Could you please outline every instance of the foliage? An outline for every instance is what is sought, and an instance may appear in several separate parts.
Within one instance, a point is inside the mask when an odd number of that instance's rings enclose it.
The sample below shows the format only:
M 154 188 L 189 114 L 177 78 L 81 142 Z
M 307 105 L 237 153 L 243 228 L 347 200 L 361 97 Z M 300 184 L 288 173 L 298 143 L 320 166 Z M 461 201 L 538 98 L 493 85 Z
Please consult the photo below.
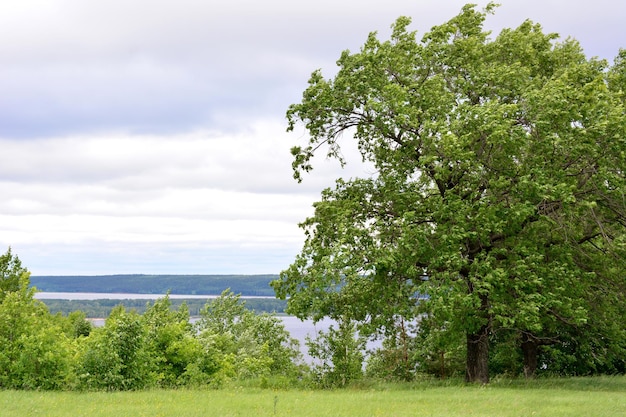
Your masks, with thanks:
M 29 286 L 29 273 L 20 266 L 19 260 L 15 258 L 10 262 L 21 270 L 17 288 L 12 288 L 4 293 L 0 306 L 0 387 L 14 389 L 56 389 L 64 387 L 70 375 L 71 353 L 69 342 L 58 323 L 53 320 L 43 303 L 33 299 L 33 291 Z
M 88 390 L 99 389 L 111 391 L 141 389 L 151 384 L 151 370 L 153 363 L 149 355 L 145 329 L 142 325 L 140 316 L 134 312 L 128 312 L 121 306 L 114 310 L 107 320 L 104 326 L 93 330 L 88 338 L 80 340 L 76 372 L 79 388 Z
M 287 113 L 290 131 L 301 121 L 310 134 L 308 145 L 292 147 L 294 175 L 297 180 L 313 168 L 312 159 L 320 149 L 345 164 L 340 140 L 353 137 L 363 158 L 374 167 L 371 178 L 338 179 L 334 189 L 324 190 L 313 215 L 301 224 L 306 234 L 305 246 L 292 265 L 272 284 L 279 297 L 288 299 L 288 312 L 304 318 L 347 318 L 361 323 L 359 330 L 365 333 L 392 329 L 398 316 L 409 322 L 428 316 L 424 330 L 433 349 L 430 356 L 459 350 L 458 335 L 463 335 L 467 381 L 488 383 L 490 350 L 496 342 L 517 342 L 525 376 L 534 376 L 542 350 L 567 351 L 590 325 L 612 330 L 607 334 L 587 333 L 588 362 L 584 373 L 622 366 L 614 363 L 626 345 L 623 332 L 610 326 L 623 319 L 623 308 L 611 307 L 613 300 L 624 298 L 626 224 L 626 117 L 624 107 L 624 51 L 611 68 L 606 61 L 586 58 L 579 44 L 571 38 L 559 42 L 556 34 L 544 34 L 540 25 L 526 21 L 516 28 L 503 30 L 493 41 L 482 25 L 495 6 L 490 3 L 482 13 L 470 4 L 448 22 L 435 27 L 418 41 L 407 17 L 397 19 L 390 40 L 382 42 L 372 33 L 358 54 L 345 51 L 338 60 L 339 71 L 331 81 L 324 78 L 320 71 L 313 72 L 300 104 L 291 105 Z
M 188 311 L 185 304 L 181 305 L 177 311 L 173 311 L 169 295 L 156 301 L 152 305 L 148 304 L 147 310 L 141 317 L 143 327 L 146 332 L 146 350 L 153 363 L 153 379 L 158 386 L 171 387 L 182 385 L 189 379 L 189 373 L 196 369 L 201 353 L 201 345 L 192 333 L 192 328 Z
M 65 322 L 65 331 L 67 335 L 71 338 L 76 339 L 80 337 L 85 337 L 89 336 L 93 328 L 93 326 L 90 321 L 88 321 L 84 312 L 80 311 L 71 311 L 67 316 L 65 320 L 63 320 L 62 316 L 57 315 L 56 319 L 61 323 Z
M 296 376 L 300 372 L 297 364 L 300 357 L 297 341 L 291 338 L 280 321 L 276 317 L 265 314 L 258 315 L 247 309 L 244 303 L 240 301 L 240 296 L 233 294 L 230 290 L 226 290 L 216 299 L 209 301 L 201 313 L 201 318 L 196 324 L 196 330 L 200 341 L 206 349 L 219 351 L 218 356 L 223 368 L 232 372 L 237 378 L 266 377 L 273 375 L 281 375 Z
M 332 324 L 326 332 L 321 332 L 314 338 L 308 338 L 306 342 L 310 354 L 317 363 L 313 365 L 312 371 L 315 383 L 319 386 L 327 388 L 332 387 L 343 387 L 354 381 L 363 378 L 363 368 L 365 340 L 357 334 L 355 324 L 348 320 L 341 320 L 336 329 Z
M 184 302 L 175 309 L 168 295 L 144 306 L 143 315 L 119 305 L 114 308 L 102 327 L 93 327 L 82 311 L 74 311 L 67 315 L 50 314 L 45 304 L 33 298 L 36 289 L 30 287 L 29 274 L 12 255 L 3 258 L 20 276 L 17 288 L 8 288 L 0 304 L 0 389 L 67 389 L 117 391 L 159 387 L 223 386 L 231 381 L 265 380 L 264 384 L 270 386 L 277 378 L 294 382 L 304 371 L 296 341 L 291 338 L 279 319 L 267 314 L 257 315 L 240 301 L 240 296 L 227 291 L 219 297 L 206 303 L 197 326 L 191 325 L 189 311 Z
M 131 309 L 136 311 L 141 314 L 145 313 L 147 307 L 145 299 L 134 299 L 130 298 L 121 300 L 109 299 L 83 300 L 51 299 L 41 299 L 53 314 L 60 313 L 64 315 L 68 315 L 75 311 L 82 311 L 87 318 L 104 318 L 109 316 L 114 308 L 119 305 L 123 305 L 126 309 Z M 286 304 L 285 300 L 281 300 L 273 298 L 250 298 L 246 300 L 246 308 L 257 312 L 261 312 L 281 314 L 285 312 Z M 177 298 L 169 300 L 173 308 L 178 309 L 184 304 L 187 306 L 190 316 L 199 316 L 202 309 L 210 297 L 205 298 L 181 299 Z
M 1 303 L 7 293 L 12 292 L 19 291 L 20 287 L 20 280 L 24 274 L 28 273 L 27 269 L 23 267 L 18 257 L 12 254 L 11 248 L 8 248 L 7 252 L 0 256 L 0 301 Z
M 381 347 L 372 351 L 367 360 L 367 376 L 392 381 L 412 381 L 425 374 L 438 376 L 442 379 L 459 376 L 464 370 L 463 360 L 465 356 L 464 346 L 462 342 L 462 334 L 447 331 L 443 328 L 433 326 L 429 317 L 424 316 L 414 323 L 407 323 L 399 319 L 395 329 L 395 333 L 389 332 L 382 342 Z

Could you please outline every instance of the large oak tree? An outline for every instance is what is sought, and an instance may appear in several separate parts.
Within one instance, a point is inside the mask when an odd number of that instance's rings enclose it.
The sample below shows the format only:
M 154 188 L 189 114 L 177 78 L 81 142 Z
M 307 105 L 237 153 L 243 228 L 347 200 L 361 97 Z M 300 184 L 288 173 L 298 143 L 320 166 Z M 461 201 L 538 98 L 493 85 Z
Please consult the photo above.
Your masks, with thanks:
M 280 297 L 289 298 L 289 311 L 301 317 L 353 319 L 381 332 L 390 332 L 399 322 L 424 317 L 441 332 L 462 332 L 467 342 L 466 379 L 472 382 L 489 382 L 489 346 L 494 332 L 506 331 L 519 339 L 527 376 L 536 370 L 538 349 L 582 330 L 590 318 L 608 323 L 625 312 L 618 306 L 610 315 L 592 311 L 592 306 L 613 305 L 609 300 L 624 292 L 624 252 L 626 220 L 626 140 L 624 51 L 612 67 L 606 61 L 586 57 L 577 41 L 543 33 L 541 26 L 527 20 L 515 29 L 505 29 L 493 40 L 482 24 L 495 5 L 489 4 L 483 12 L 468 4 L 454 19 L 433 28 L 420 39 L 409 29 L 410 19 L 402 17 L 395 22 L 390 40 L 382 42 L 373 32 L 358 53 L 344 52 L 338 61 L 339 72 L 330 80 L 315 70 L 301 101 L 288 109 L 289 130 L 302 121 L 310 135 L 308 145 L 292 148 L 295 179 L 313 168 L 313 156 L 320 151 L 343 162 L 342 141 L 356 140 L 363 159 L 376 168 L 371 178 L 338 179 L 335 187 L 324 191 L 313 216 L 301 224 L 307 234 L 304 247 L 292 265 L 272 284 Z

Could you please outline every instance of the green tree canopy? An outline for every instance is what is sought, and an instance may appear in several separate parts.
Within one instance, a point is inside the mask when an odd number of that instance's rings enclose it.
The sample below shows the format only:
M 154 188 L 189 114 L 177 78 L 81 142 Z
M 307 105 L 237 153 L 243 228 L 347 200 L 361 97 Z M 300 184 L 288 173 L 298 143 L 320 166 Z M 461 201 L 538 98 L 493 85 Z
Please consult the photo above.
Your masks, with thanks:
M 11 248 L 8 248 L 6 253 L 0 256 L 0 302 L 3 300 L 7 293 L 17 291 L 20 289 L 20 281 L 24 275 L 30 276 L 28 270 L 22 266 L 20 259 L 12 253 Z
M 208 350 L 216 350 L 224 371 L 231 371 L 238 378 L 258 377 L 263 378 L 273 375 L 293 376 L 299 374 L 300 370 L 298 366 L 301 358 L 298 348 L 298 341 L 290 336 L 279 318 L 265 313 L 258 315 L 245 307 L 245 303 L 240 300 L 240 296 L 227 289 L 220 296 L 207 302 L 201 313 L 200 319 L 196 324 L 196 329 L 200 340 Z
M 18 257 L 12 254 L 10 248 L 6 254 L 0 257 L 0 269 L 2 288 L 0 292 L 0 388 L 9 389 L 56 389 L 64 387 L 70 374 L 71 352 L 68 339 L 64 333 L 61 324 L 50 315 L 46 306 L 40 301 L 33 298 L 35 290 L 29 287 L 29 272 L 22 267 Z
M 543 33 L 540 25 L 527 20 L 515 29 L 504 29 L 494 40 L 483 28 L 484 19 L 496 7 L 490 3 L 483 12 L 468 4 L 454 19 L 433 28 L 420 39 L 408 27 L 411 20 L 403 16 L 394 23 L 390 40 L 382 42 L 372 32 L 359 53 L 344 52 L 338 61 L 339 71 L 333 79 L 325 79 L 319 70 L 313 73 L 300 103 L 291 105 L 287 113 L 290 131 L 301 121 L 310 134 L 309 144 L 292 148 L 295 179 L 312 169 L 312 157 L 321 150 L 343 162 L 341 140 L 355 139 L 363 159 L 376 167 L 371 178 L 339 179 L 334 189 L 325 189 L 312 217 L 301 224 L 307 235 L 303 250 L 273 285 L 279 297 L 289 298 L 289 311 L 301 317 L 348 317 L 365 323 L 371 331 L 390 331 L 399 317 L 412 320 L 426 313 L 429 327 L 446 332 L 463 332 L 466 340 L 466 374 L 468 381 L 488 382 L 489 339 L 497 332 L 511 332 L 523 345 L 529 374 L 535 371 L 537 347 L 562 341 L 563 328 L 580 329 L 589 320 L 594 297 L 612 297 L 624 287 L 624 253 L 626 218 L 626 121 L 624 107 L 624 51 L 611 68 L 606 61 L 586 57 L 577 41 Z M 594 314 L 593 319 L 614 320 L 617 316 Z

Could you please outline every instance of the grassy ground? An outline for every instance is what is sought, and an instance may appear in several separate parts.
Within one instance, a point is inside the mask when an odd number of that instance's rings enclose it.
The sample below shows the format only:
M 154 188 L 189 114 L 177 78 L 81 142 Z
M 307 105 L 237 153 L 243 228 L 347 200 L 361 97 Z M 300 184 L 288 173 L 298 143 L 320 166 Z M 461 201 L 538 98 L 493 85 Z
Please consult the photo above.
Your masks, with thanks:
M 216 390 L 145 391 L 137 392 L 103 393 L 0 391 L 0 415 L 18 417 L 25 416 L 70 417 L 131 416 L 178 416 L 244 416 L 248 417 L 263 416 L 363 416 L 522 416 L 626 416 L 626 377 L 602 377 L 559 380 L 517 381 L 496 381 L 487 387 L 467 386 L 457 383 L 418 383 L 407 385 L 377 385 L 373 388 L 348 389 L 331 391 L 279 390 L 247 388 Z

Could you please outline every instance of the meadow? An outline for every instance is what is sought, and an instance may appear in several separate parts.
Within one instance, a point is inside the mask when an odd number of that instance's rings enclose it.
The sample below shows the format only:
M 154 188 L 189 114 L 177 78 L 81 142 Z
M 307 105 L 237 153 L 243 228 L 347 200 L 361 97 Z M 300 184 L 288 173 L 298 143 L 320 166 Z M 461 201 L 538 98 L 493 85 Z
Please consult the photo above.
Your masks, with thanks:
M 216 390 L 152 390 L 132 392 L 66 392 L 0 391 L 0 414 L 13 417 L 30 416 L 64 417 L 69 416 L 109 417 L 208 416 L 260 416 L 346 417 L 389 416 L 399 417 L 410 416 L 569 416 L 626 416 L 626 377 L 594 377 L 590 378 L 542 379 L 533 381 L 498 379 L 487 386 L 467 385 L 455 380 L 444 382 L 420 382 L 409 384 L 380 384 L 336 390 L 264 389 L 249 387 L 233 387 Z

